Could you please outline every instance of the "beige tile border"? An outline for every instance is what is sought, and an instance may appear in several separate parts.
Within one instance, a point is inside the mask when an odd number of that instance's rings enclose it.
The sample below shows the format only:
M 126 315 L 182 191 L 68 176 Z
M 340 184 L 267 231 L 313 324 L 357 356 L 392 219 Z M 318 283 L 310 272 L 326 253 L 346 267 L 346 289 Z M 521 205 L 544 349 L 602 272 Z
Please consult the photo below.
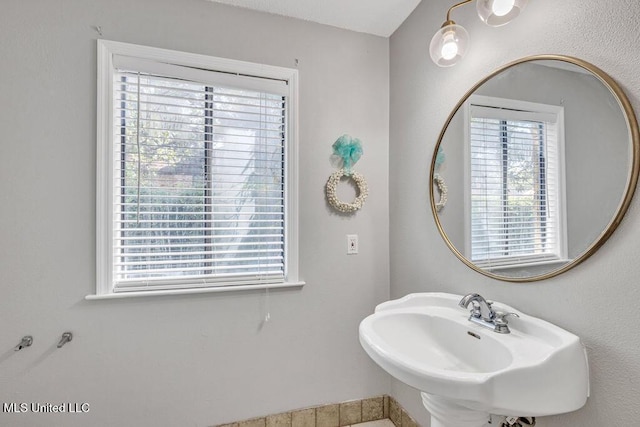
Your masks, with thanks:
M 213 427 L 345 427 L 361 423 L 386 419 L 390 419 L 396 427 L 420 427 L 393 397 L 386 395 L 307 408 L 225 424 L 218 425 Z

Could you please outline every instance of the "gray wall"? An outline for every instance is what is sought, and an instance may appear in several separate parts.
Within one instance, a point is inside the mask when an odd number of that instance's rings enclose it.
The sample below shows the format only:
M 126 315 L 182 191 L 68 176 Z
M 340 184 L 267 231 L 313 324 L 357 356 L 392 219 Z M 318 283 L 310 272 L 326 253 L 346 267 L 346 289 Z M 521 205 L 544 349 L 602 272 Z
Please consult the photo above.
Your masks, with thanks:
M 595 0 L 531 1 L 524 13 L 514 22 L 504 27 L 490 28 L 480 22 L 472 5 L 457 9 L 451 18 L 468 29 L 471 39 L 470 52 L 455 68 L 443 69 L 432 64 L 428 55 L 428 39 L 443 22 L 448 4 L 424 1 L 391 38 L 390 207 L 391 294 L 393 299 L 412 292 L 441 291 L 462 294 L 473 291 L 554 323 L 580 336 L 589 351 L 591 374 L 591 395 L 585 407 L 574 413 L 540 419 L 537 425 L 552 427 L 599 427 L 611 425 L 637 425 L 640 414 L 640 367 L 637 301 L 640 297 L 640 289 L 636 284 L 640 269 L 638 262 L 640 233 L 639 200 L 635 199 L 616 233 L 595 255 L 574 269 L 556 278 L 529 284 L 514 284 L 493 280 L 474 272 L 458 260 L 440 237 L 429 209 L 428 187 L 414 184 L 428 181 L 428 166 L 441 127 L 458 100 L 480 79 L 502 65 L 523 56 L 545 53 L 557 53 L 580 57 L 602 68 L 622 85 L 636 110 L 640 110 L 640 51 L 637 47 L 637 23 L 640 18 L 640 6 L 630 2 L 600 2 Z M 421 405 L 418 392 L 395 381 L 392 386 L 393 393 L 423 425 L 428 425 L 428 415 Z
M 204 426 L 318 404 L 372 396 L 388 392 L 390 379 L 365 355 L 358 342 L 357 325 L 379 303 L 389 298 L 388 211 L 388 117 L 389 39 L 209 3 L 203 0 L 3 0 L 0 9 L 0 129 L 0 203 L 0 402 L 89 402 L 92 410 L 86 415 L 0 414 L 0 424 L 15 426 L 57 425 L 72 426 Z M 264 292 L 214 294 L 87 302 L 83 297 L 95 290 L 95 203 L 96 31 L 91 27 L 100 25 L 106 39 L 291 67 L 300 59 L 300 272 L 307 285 L 300 290 L 270 292 L 271 322 L 261 326 L 266 304 Z M 330 162 L 331 144 L 345 132 L 362 139 L 365 153 L 355 169 L 367 177 L 370 193 L 364 208 L 353 216 L 337 216 L 325 203 L 323 186 L 334 169 Z M 346 256 L 346 234 L 360 234 L 360 255 Z M 26 334 L 34 335 L 34 346 L 15 353 L 12 348 Z M 60 350 L 54 347 L 65 330 L 73 331 L 75 339 Z

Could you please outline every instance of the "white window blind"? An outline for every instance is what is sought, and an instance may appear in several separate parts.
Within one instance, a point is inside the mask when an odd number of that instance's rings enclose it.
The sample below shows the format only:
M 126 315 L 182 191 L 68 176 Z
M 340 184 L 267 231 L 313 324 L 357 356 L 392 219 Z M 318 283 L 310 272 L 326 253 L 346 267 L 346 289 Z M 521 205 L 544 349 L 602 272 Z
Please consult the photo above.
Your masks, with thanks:
M 283 283 L 286 275 L 286 159 L 288 96 L 287 81 L 222 73 L 150 60 L 114 55 L 112 79 L 112 139 L 111 280 L 112 292 L 172 289 L 219 286 Z
M 482 105 L 470 105 L 469 140 L 470 200 L 470 260 L 484 268 L 518 266 L 560 260 L 566 257 L 566 242 L 564 222 L 563 173 L 558 113 L 519 108 L 510 101 L 508 109 L 495 99 Z

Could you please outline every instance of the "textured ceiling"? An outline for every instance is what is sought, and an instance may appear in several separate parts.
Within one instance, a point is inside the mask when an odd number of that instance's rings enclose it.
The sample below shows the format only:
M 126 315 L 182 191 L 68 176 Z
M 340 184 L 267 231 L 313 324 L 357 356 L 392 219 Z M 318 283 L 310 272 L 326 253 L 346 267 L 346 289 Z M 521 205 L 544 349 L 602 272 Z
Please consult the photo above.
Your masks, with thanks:
M 415 8 L 421 0 L 209 0 L 214 2 L 276 14 L 324 24 L 355 31 L 386 37 L 390 36 L 402 23 Z

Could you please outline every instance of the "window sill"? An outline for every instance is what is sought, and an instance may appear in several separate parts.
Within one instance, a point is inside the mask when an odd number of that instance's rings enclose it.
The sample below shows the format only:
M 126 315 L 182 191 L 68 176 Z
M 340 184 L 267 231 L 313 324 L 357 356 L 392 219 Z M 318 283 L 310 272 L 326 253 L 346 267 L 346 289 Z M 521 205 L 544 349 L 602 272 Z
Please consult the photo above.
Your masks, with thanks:
M 506 264 L 502 265 L 496 264 L 493 265 L 489 264 L 484 265 L 478 264 L 479 267 L 485 269 L 489 271 L 500 270 L 505 270 L 521 268 L 527 268 L 532 267 L 549 265 L 556 264 L 563 265 L 574 260 L 570 259 L 560 258 L 558 259 L 554 259 L 538 261 L 522 262 L 514 264 Z
M 113 293 L 100 295 L 94 294 L 85 296 L 85 300 L 97 300 L 116 299 L 140 297 L 148 297 L 176 295 L 202 294 L 207 293 L 230 292 L 249 291 L 267 289 L 296 288 L 302 288 L 305 284 L 304 280 L 295 282 L 290 282 L 275 284 L 253 285 L 225 286 L 206 288 L 175 289 L 169 290 L 139 291 Z

